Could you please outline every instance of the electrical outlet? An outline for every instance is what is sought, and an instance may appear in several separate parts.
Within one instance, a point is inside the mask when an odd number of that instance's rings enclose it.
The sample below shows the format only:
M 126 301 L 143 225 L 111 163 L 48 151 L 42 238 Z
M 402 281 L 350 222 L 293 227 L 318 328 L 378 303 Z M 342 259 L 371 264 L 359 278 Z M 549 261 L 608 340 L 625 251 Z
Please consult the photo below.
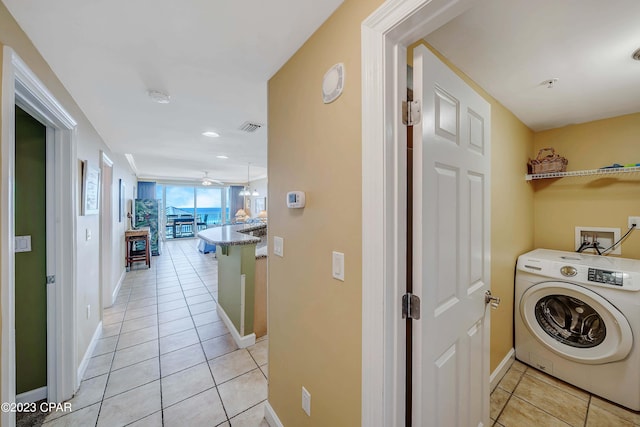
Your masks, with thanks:
M 310 416 L 311 400 L 311 396 L 309 392 L 307 391 L 305 387 L 302 387 L 302 408 L 307 415 Z
M 640 229 L 640 217 L 638 216 L 629 216 L 628 219 L 628 227 L 629 229 L 633 227 L 636 228 L 636 229 Z M 634 226 L 635 223 L 635 227 Z

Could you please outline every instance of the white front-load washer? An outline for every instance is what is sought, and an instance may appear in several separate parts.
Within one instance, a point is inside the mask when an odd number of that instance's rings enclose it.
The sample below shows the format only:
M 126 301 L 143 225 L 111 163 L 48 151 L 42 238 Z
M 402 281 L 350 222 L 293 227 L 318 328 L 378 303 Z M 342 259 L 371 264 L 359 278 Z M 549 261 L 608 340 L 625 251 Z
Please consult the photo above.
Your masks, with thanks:
M 637 339 L 640 335 L 640 260 L 635 260 L 542 249 L 538 249 L 518 257 L 515 282 L 514 317 L 516 358 L 529 365 L 592 393 L 636 411 L 640 410 L 640 350 Z

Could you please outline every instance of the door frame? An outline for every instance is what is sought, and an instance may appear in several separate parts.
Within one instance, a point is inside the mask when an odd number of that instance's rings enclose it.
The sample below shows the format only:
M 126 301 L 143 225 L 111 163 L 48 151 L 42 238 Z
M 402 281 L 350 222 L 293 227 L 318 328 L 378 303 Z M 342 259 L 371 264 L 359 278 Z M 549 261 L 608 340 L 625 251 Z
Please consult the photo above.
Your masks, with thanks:
M 104 308 L 110 307 L 115 301 L 113 282 L 115 278 L 111 275 L 115 271 L 113 267 L 113 253 L 112 248 L 114 247 L 113 234 L 114 220 L 113 209 L 114 205 L 113 188 L 113 169 L 114 163 L 104 151 L 101 151 L 100 162 L 101 174 L 100 197 L 100 204 L 101 208 L 99 217 L 100 229 L 100 297 L 101 302 L 100 307 L 101 313 Z M 109 183 L 105 178 L 105 172 L 106 168 L 111 170 Z M 108 205 L 104 203 L 107 198 L 109 201 Z
M 5 214 L 0 219 L 0 282 L 2 325 L 0 374 L 3 381 L 0 390 L 2 402 L 15 402 L 16 393 L 15 384 L 15 256 L 14 251 L 15 229 L 14 225 L 15 207 L 14 203 L 15 165 L 15 105 L 19 106 L 47 127 L 47 237 L 47 275 L 56 275 L 55 283 L 47 285 L 47 392 L 49 401 L 60 402 L 71 397 L 77 387 L 75 369 L 77 362 L 75 309 L 76 269 L 76 218 L 78 201 L 77 194 L 77 159 L 76 122 L 14 51 L 6 45 L 3 49 L 1 114 L 2 122 L 1 144 L 0 207 Z M 10 427 L 15 425 L 15 413 L 3 412 L 0 416 L 1 425 Z
M 406 221 L 406 129 L 401 120 L 401 102 L 406 99 L 407 46 L 437 29 L 468 9 L 479 0 L 387 0 L 363 22 L 361 28 L 362 84 L 362 411 L 362 426 L 373 427 L 404 424 L 405 376 L 405 322 L 401 317 L 401 297 L 405 293 Z

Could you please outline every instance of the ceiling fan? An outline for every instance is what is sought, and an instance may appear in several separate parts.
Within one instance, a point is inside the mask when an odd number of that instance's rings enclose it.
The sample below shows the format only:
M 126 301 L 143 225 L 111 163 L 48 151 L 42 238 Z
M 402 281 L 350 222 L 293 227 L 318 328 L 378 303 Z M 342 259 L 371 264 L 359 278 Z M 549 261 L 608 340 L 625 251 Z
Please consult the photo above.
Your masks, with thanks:
M 213 179 L 209 177 L 208 176 L 208 172 L 206 171 L 204 172 L 204 176 L 202 179 L 202 185 L 205 186 L 209 186 L 213 184 L 223 185 L 223 182 L 218 180 Z

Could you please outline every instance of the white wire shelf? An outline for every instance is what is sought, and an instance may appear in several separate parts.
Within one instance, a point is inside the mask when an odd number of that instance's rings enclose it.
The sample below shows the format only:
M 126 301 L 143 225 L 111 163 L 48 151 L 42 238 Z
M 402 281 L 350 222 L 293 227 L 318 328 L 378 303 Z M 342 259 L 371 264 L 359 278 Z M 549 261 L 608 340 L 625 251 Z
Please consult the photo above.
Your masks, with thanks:
M 640 172 L 640 166 L 633 167 L 628 167 L 610 168 L 587 170 L 560 172 L 556 172 L 536 174 L 529 174 L 525 175 L 525 179 L 528 181 L 540 179 L 584 176 L 608 175 L 612 175 L 632 173 L 636 173 Z

